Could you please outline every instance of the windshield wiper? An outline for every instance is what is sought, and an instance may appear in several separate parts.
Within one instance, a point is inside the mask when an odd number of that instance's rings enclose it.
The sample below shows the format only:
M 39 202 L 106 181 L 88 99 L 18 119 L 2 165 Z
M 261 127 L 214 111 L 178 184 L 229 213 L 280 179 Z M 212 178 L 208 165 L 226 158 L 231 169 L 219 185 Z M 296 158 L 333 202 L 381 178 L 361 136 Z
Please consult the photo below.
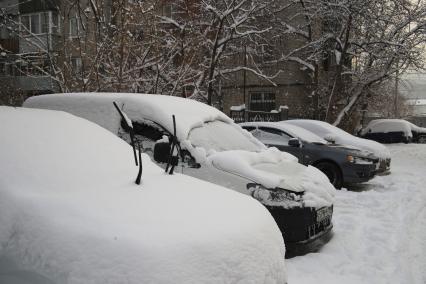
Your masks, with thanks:
M 130 120 L 118 106 L 116 102 L 113 102 L 113 104 L 120 115 L 125 127 L 125 131 L 129 132 L 131 140 L 131 144 L 133 149 L 134 157 L 136 166 L 140 165 L 139 166 L 139 169 L 137 177 L 135 181 L 135 183 L 139 185 L 141 181 L 142 171 L 141 149 L 141 147 L 139 141 L 138 142 L 138 149 L 139 153 L 138 154 L 138 158 L 136 155 L 136 151 L 134 130 Z

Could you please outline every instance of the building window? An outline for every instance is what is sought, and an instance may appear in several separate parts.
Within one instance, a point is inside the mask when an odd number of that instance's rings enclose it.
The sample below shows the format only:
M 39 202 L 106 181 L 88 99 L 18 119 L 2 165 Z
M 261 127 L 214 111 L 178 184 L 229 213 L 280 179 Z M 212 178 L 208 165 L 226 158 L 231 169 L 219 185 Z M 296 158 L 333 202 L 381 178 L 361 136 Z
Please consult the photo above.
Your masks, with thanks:
M 172 3 L 165 3 L 164 5 L 163 3 L 162 11 L 162 15 L 163 17 L 174 18 L 172 17 L 173 15 L 173 7 Z
M 40 20 L 40 15 L 38 14 L 34 15 L 33 15 L 29 18 L 31 18 L 30 24 L 31 22 L 31 33 L 35 34 L 39 34 L 41 33 Z
M 56 34 L 59 33 L 60 33 L 60 18 L 56 12 L 52 12 L 51 17 L 52 29 L 52 33 Z
M 71 59 L 71 63 L 72 69 L 75 74 L 80 74 L 82 70 L 82 59 L 79 57 L 74 57 L 72 58 Z
M 28 16 L 21 16 L 21 21 L 23 34 L 29 34 L 29 33 L 31 30 L 30 20 L 30 16 L 26 15 Z
M 40 14 L 40 21 L 41 33 L 49 33 L 49 13 L 47 12 Z
M 78 36 L 79 28 L 79 24 L 77 16 L 69 19 L 69 36 L 72 37 L 76 37 Z
M 36 35 L 49 33 L 50 21 L 50 12 L 43 12 L 41 13 L 37 13 L 33 14 L 23 15 L 20 17 L 21 25 L 21 30 L 24 35 L 34 34 Z
M 7 70 L 6 69 L 6 63 L 1 62 L 0 65 L 0 76 L 7 76 L 8 74 Z
M 276 109 L 275 98 L 275 94 L 271 92 L 252 92 L 254 93 L 250 93 L 250 110 L 253 111 L 264 111 L 269 112 Z

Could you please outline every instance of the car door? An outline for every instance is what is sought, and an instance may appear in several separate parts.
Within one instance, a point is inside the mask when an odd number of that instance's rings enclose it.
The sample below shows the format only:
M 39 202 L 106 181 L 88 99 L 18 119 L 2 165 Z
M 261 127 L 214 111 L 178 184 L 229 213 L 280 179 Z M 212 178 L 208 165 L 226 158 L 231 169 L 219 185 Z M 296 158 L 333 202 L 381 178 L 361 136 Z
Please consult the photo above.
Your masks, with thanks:
M 275 147 L 282 151 L 287 152 L 295 156 L 299 159 L 299 162 L 303 162 L 302 148 L 298 147 L 293 147 L 288 144 L 289 140 L 295 137 L 293 137 L 281 130 L 271 127 L 259 127 L 257 130 L 258 139 L 266 145 L 271 147 Z

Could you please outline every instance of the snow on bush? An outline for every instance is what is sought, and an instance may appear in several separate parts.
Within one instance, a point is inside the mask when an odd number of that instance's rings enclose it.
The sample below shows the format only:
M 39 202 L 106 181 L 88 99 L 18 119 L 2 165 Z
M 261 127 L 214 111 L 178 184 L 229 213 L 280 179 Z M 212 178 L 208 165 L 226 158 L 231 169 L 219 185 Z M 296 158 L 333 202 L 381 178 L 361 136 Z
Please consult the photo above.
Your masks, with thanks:
M 286 283 L 283 237 L 273 219 L 264 207 L 254 199 L 203 181 L 179 174 L 165 175 L 162 169 L 153 164 L 147 155 L 142 155 L 144 173 L 140 187 L 133 183 L 137 171 L 130 146 L 117 137 L 87 121 L 62 112 L 0 107 L 0 131 L 2 135 L 0 147 L 0 259 L 8 259 L 15 263 L 21 271 L 31 271 L 47 277 L 56 283 Z

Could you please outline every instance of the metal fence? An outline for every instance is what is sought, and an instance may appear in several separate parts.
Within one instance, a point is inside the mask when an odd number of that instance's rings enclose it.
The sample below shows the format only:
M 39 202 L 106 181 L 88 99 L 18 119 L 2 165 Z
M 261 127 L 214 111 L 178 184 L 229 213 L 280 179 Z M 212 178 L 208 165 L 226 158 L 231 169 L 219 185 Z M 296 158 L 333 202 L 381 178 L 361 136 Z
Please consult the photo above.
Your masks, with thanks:
M 230 116 L 236 123 L 247 122 L 259 121 L 274 122 L 278 121 L 287 120 L 288 118 L 288 112 L 287 110 L 283 110 L 274 112 L 254 111 L 246 110 L 231 110 L 230 112 Z

